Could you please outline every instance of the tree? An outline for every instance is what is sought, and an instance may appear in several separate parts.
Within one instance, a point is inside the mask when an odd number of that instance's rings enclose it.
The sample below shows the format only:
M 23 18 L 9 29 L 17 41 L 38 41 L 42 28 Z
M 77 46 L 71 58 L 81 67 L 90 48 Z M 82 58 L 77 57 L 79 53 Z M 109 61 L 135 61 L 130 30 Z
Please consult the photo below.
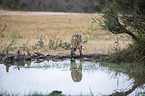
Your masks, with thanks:
M 103 9 L 103 14 L 102 19 L 93 18 L 93 23 L 97 21 L 99 21 L 102 28 L 108 30 L 114 34 L 119 34 L 123 33 L 127 34 L 133 38 L 133 44 L 129 44 L 129 47 L 120 51 L 110 55 L 106 60 L 113 62 L 145 62 L 145 1 L 143 0 L 114 0 L 111 5 L 108 3 L 106 8 Z
M 143 0 L 114 0 L 113 5 L 108 4 L 108 7 L 103 10 L 104 15 L 103 16 L 102 15 L 103 19 L 98 21 L 105 23 L 104 24 L 106 25 L 102 25 L 103 27 L 108 29 L 108 30 L 114 34 L 116 34 L 125 33 L 129 35 L 136 41 L 140 41 L 140 38 L 144 38 L 145 40 L 145 9 L 142 8 L 145 8 L 145 1 Z M 118 15 L 119 11 L 121 14 L 119 14 L 121 16 L 118 16 Z

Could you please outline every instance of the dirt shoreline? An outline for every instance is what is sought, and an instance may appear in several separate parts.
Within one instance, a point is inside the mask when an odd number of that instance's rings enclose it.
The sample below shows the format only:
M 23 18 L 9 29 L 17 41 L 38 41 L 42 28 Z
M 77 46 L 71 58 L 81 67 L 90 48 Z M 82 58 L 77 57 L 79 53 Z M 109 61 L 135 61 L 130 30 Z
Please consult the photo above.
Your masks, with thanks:
M 55 55 L 45 54 L 45 55 L 41 53 L 37 52 L 34 52 L 34 54 L 32 54 L 28 52 L 27 55 L 23 54 L 22 55 L 19 51 L 15 54 L 8 54 L 0 53 L 0 62 L 3 63 L 9 63 L 18 62 L 22 61 L 22 62 L 26 61 L 37 60 L 58 60 L 62 59 L 60 60 L 68 59 L 75 59 L 86 60 L 90 61 L 93 60 L 97 60 L 103 57 L 107 56 L 109 55 L 99 54 L 86 54 L 81 57 L 78 55 L 76 55 L 71 58 L 70 57 L 70 55 Z

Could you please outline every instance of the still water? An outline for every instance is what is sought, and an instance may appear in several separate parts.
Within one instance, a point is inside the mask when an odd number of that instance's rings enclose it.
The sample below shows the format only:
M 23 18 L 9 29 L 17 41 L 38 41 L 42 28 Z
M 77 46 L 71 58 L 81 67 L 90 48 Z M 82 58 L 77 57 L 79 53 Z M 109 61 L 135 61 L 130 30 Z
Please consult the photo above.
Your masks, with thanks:
M 95 63 L 87 61 L 75 60 L 71 60 L 67 59 L 67 60 L 60 61 L 62 60 L 55 61 L 49 60 L 51 61 L 35 62 L 37 61 L 15 64 L 11 65 L 7 64 L 0 64 L 0 93 L 16 94 L 21 95 L 32 94 L 37 93 L 48 94 L 55 90 L 60 91 L 62 91 L 62 94 L 69 95 L 91 95 L 93 94 L 94 96 L 109 95 L 115 92 L 116 91 L 126 91 L 132 88 L 134 80 L 135 79 L 131 79 L 126 75 L 122 73 L 115 75 L 114 76 L 115 72 L 113 71 L 109 71 L 108 67 L 104 67 L 100 66 L 100 63 Z M 133 96 L 138 92 L 143 91 L 143 89 L 141 88 L 137 88 L 128 96 Z

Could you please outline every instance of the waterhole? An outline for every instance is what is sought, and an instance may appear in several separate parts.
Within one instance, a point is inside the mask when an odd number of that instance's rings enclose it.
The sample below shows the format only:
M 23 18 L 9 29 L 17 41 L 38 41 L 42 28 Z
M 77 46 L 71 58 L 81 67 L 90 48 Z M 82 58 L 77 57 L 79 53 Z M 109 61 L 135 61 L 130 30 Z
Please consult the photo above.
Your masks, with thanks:
M 102 66 L 100 62 L 95 62 L 76 60 L 72 60 L 69 59 L 65 60 L 54 60 L 47 61 L 19 62 L 11 64 L 0 64 L 0 94 L 7 94 L 20 95 L 41 94 L 46 95 L 44 94 L 49 94 L 53 92 L 61 92 L 61 94 L 74 96 L 77 95 L 84 95 L 91 96 L 89 95 L 99 96 L 106 95 L 117 94 L 117 92 L 121 94 L 129 91 L 133 89 L 133 91 L 126 95 L 133 96 L 134 96 L 140 92 L 144 92 L 143 88 L 138 87 L 138 86 L 134 88 L 135 84 L 133 83 L 135 82 L 134 78 L 130 78 L 127 74 L 123 74 L 123 73 L 116 74 L 116 72 L 109 69 L 109 67 L 103 66 Z

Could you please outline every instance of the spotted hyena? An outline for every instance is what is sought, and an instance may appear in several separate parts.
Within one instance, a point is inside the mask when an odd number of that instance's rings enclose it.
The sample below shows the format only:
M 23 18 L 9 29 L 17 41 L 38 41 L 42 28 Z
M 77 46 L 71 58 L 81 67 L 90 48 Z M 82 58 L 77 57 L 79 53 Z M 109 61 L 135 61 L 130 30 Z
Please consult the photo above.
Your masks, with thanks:
M 78 33 L 74 33 L 74 35 L 73 35 L 71 40 L 71 44 L 70 51 L 71 49 L 70 56 L 71 57 L 73 57 L 74 56 L 77 49 L 79 49 L 80 54 L 81 58 L 83 54 L 82 53 L 82 36 Z

